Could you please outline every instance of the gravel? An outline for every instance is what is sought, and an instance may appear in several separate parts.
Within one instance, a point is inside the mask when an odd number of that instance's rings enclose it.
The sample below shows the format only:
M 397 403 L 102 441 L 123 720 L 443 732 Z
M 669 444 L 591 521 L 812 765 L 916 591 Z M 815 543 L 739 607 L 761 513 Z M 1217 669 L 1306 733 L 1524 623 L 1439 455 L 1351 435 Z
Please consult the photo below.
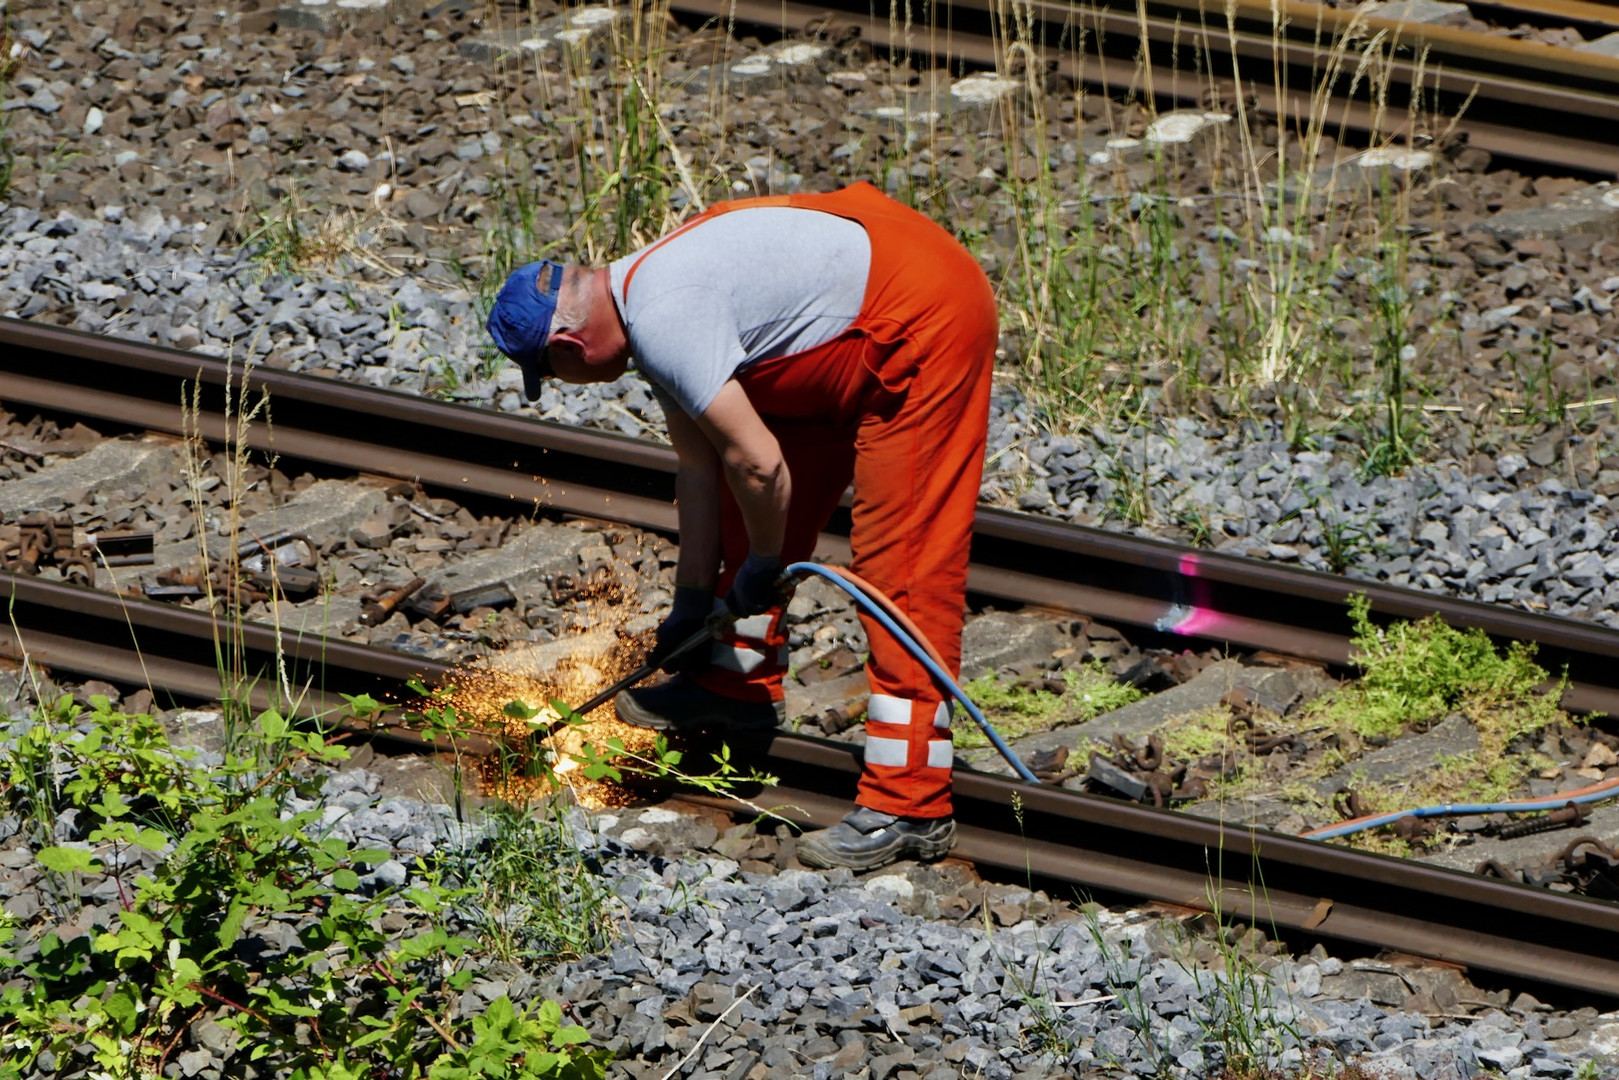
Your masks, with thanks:
M 615 896 L 621 936 L 609 949 L 540 972 L 492 962 L 459 999 L 458 1015 L 475 1015 L 505 993 L 521 1004 L 543 994 L 563 1000 L 597 1040 L 619 1052 L 616 1075 L 661 1078 L 690 1053 L 685 1076 L 825 1079 L 866 1071 L 872 1078 L 1162 1075 L 1190 1080 L 1214 1075 L 1247 1038 L 1274 1068 L 1353 1060 L 1379 1080 L 1466 1080 L 1486 1067 L 1520 1080 L 1573 1077 L 1582 1063 L 1619 1049 L 1619 1013 L 1556 1012 L 1528 996 L 1475 988 L 1453 970 L 1336 959 L 1318 946 L 1305 956 L 1289 956 L 1252 929 L 1223 946 L 1205 917 L 1177 922 L 1160 914 L 1064 904 L 1022 887 L 979 883 L 954 863 L 932 868 L 903 863 L 860 879 L 846 871 L 814 873 L 798 868 L 785 827 L 773 835 L 745 824 L 724 830 L 661 807 L 607 811 L 566 810 L 567 829 Z M 421 858 L 477 845 L 483 831 L 462 826 L 447 807 L 389 794 L 381 775 L 358 767 L 331 775 L 319 799 L 287 810 L 324 809 L 324 829 L 352 843 L 414 853 L 381 863 L 366 880 L 375 889 L 417 886 Z M 227 1076 L 241 1063 L 235 1035 L 209 1014 L 196 1019 L 171 1058 L 182 1076 Z M 0 902 L 24 924 L 42 916 L 41 886 L 14 818 L 4 818 Z M 268 920 L 250 925 L 242 949 L 266 961 L 299 946 L 294 925 Z M 86 877 L 75 925 L 115 919 L 118 896 L 105 879 Z M 1428 995 L 1403 994 L 1408 1011 L 1381 1002 L 1390 979 Z M 407 920 L 396 920 L 394 933 L 414 933 Z
M 1017 886 L 975 884 L 953 869 L 902 864 L 860 879 L 846 871 L 811 873 L 795 867 L 785 829 L 776 840 L 737 825 L 717 844 L 692 843 L 692 820 L 654 808 L 573 815 L 581 844 L 592 848 L 624 908 L 625 939 L 609 951 L 566 964 L 541 981 L 540 990 L 573 1002 L 594 1032 L 623 1055 L 620 1067 L 631 1077 L 662 1077 L 707 1034 L 686 1075 L 830 1078 L 868 1068 L 872 1077 L 1110 1075 L 1210 1076 L 1250 1036 L 1274 1068 L 1354 1059 L 1373 1077 L 1463 1080 L 1490 1066 L 1513 1078 L 1566 1077 L 1619 1042 L 1619 1014 L 1553 1012 L 1531 998 L 1475 989 L 1453 971 L 1426 969 L 1410 978 L 1473 1017 L 1437 1019 L 1375 1003 L 1363 976 L 1390 973 L 1386 964 L 1335 959 L 1318 946 L 1305 957 L 1288 956 L 1253 931 L 1233 946 L 1215 945 L 1196 919 L 1180 925 L 1155 914 L 1069 906 Z M 761 844 L 775 849 L 782 869 L 753 858 Z

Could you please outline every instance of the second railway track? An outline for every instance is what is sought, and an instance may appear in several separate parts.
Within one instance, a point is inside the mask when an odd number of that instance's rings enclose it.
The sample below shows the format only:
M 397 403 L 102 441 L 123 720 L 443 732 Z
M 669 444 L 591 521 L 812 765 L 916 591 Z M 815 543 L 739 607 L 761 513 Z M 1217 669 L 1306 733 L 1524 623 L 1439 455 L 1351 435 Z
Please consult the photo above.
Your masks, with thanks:
M 965 855 L 984 864 L 1035 872 L 1086 888 L 1150 897 L 1329 938 L 1408 951 L 1538 982 L 1619 998 L 1619 906 L 1332 847 L 1292 837 L 961 771 L 955 781 Z M 1619 635 L 1596 627 L 1244 561 L 986 510 L 975 533 L 973 589 L 998 599 L 1062 606 L 1167 634 L 1343 661 L 1349 648 L 1343 599 L 1350 587 L 1368 594 L 1375 610 L 1393 617 L 1441 612 L 1448 621 L 1542 644 L 1544 658 L 1575 671 L 1577 707 L 1617 712 L 1612 674 Z M 418 481 L 442 493 L 668 530 L 671 456 L 660 447 L 271 370 L 256 370 L 246 381 L 271 395 L 274 423 L 256 431 L 260 450 Z M 241 374 L 205 357 L 13 322 L 0 323 L 0 401 L 115 424 L 179 433 L 193 427 L 212 439 L 226 436 L 225 386 Z M 69 585 L 7 577 L 15 649 L 50 667 L 118 681 L 158 684 L 181 696 L 206 697 L 218 690 L 212 616 Z M 248 670 L 265 669 L 283 654 L 290 683 L 307 687 L 312 712 L 335 707 L 337 691 L 400 699 L 406 679 L 449 677 L 444 666 L 375 648 L 248 625 L 241 632 Z M 758 750 L 787 787 L 771 798 L 798 805 L 807 821 L 828 824 L 846 808 L 818 792 L 847 785 L 857 751 L 849 746 L 779 732 Z M 185 420 L 179 403 L 184 383 L 199 385 L 200 414 Z M 834 557 L 843 543 L 834 531 L 822 545 Z
M 1296 123 L 1318 122 L 1367 136 L 1414 135 L 1404 102 L 1412 98 L 1418 127 L 1456 122 L 1472 144 L 1505 158 L 1608 176 L 1619 174 L 1619 150 L 1607 133 L 1619 126 L 1619 56 L 1441 23 L 1408 21 L 1397 14 L 1289 0 L 1274 4 L 1251 0 L 1225 4 L 1202 0 L 1093 0 L 1078 4 L 1039 0 L 1027 6 L 1027 31 L 1048 62 L 1075 80 L 1105 93 L 1156 97 L 1159 107 L 1202 108 L 1212 95 L 1250 94 L 1258 109 Z M 1003 60 L 1008 29 L 991 0 L 970 0 L 900 12 L 853 0 L 823 3 L 794 0 L 674 0 L 673 9 L 693 17 L 736 20 L 777 33 L 825 32 L 831 24 L 853 26 L 870 42 L 906 55 L 931 55 L 946 62 L 993 69 Z M 1536 23 L 1577 24 L 1588 31 L 1619 30 L 1615 7 L 1599 4 L 1528 5 L 1478 3 L 1479 15 L 1508 21 L 1534 7 Z M 1371 100 L 1370 79 L 1354 77 L 1361 49 L 1375 41 L 1386 51 L 1387 87 L 1383 101 Z M 1330 74 L 1332 93 L 1317 96 Z

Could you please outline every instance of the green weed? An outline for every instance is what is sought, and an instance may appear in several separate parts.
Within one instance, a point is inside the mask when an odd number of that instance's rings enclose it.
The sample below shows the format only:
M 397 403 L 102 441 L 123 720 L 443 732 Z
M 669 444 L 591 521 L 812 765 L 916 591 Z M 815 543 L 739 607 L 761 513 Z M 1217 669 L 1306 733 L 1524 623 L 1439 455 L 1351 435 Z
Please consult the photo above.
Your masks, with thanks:
M 472 890 L 472 898 L 461 909 L 478 932 L 479 939 L 495 956 L 508 961 L 545 964 L 603 949 L 613 936 L 609 914 L 613 901 L 599 875 L 591 874 L 571 843 L 565 825 L 550 812 L 549 803 L 539 807 L 498 801 L 484 807 L 479 819 L 488 831 L 477 847 L 453 852 L 441 866 L 446 877 Z
M 1102 663 L 1094 661 L 1063 673 L 1065 688 L 1060 694 L 1046 689 L 1005 683 L 992 673 L 981 676 L 964 684 L 963 689 L 1004 737 L 1011 739 L 1056 726 L 1084 722 L 1138 700 L 1142 695 L 1138 688 L 1116 681 Z M 988 739 L 972 720 L 964 715 L 958 715 L 953 726 L 953 736 L 956 746 L 965 748 L 990 745 Z
M 288 193 L 275 203 L 257 211 L 257 223 L 242 240 L 242 247 L 257 262 L 264 275 L 289 276 L 336 264 L 354 251 L 360 224 L 352 216 L 318 211 L 304 203 L 294 183 Z
M 1100 912 L 1093 904 L 1084 909 L 1086 928 L 1103 961 L 1106 978 L 1105 984 L 1127 1016 L 1136 1042 L 1144 1059 L 1153 1069 L 1153 1075 L 1168 1076 L 1174 1067 L 1173 1058 L 1160 1042 L 1154 1029 L 1155 1019 L 1161 1029 L 1162 1022 L 1152 1005 L 1145 982 L 1148 972 L 1143 961 L 1136 957 L 1128 939 L 1117 940 L 1109 936 L 1102 924 Z M 1104 1057 L 1104 1063 L 1122 1067 L 1123 1062 L 1108 1062 Z
M 1261 965 L 1261 958 L 1253 944 L 1260 936 L 1221 922 L 1218 901 L 1214 902 L 1214 914 L 1219 929 L 1214 939 L 1218 962 L 1211 993 L 1203 997 L 1200 1021 L 1205 1031 L 1205 1041 L 1218 1047 L 1225 1071 L 1232 1076 L 1263 1076 L 1284 1049 L 1304 1045 L 1302 1034 L 1288 1013 L 1284 996 Z
M 1380 264 L 1371 291 L 1373 316 L 1372 363 L 1381 376 L 1384 416 L 1381 424 L 1367 446 L 1361 469 L 1363 478 L 1397 474 L 1416 459 L 1415 443 L 1420 431 L 1420 410 L 1412 410 L 1407 401 L 1409 365 L 1418 358 L 1413 329 L 1415 318 L 1414 304 L 1405 273 L 1409 260 L 1409 239 L 1399 228 L 1388 228 L 1380 247 Z
M 0 932 L 0 966 L 11 980 L 0 998 L 0 1030 L 9 1051 L 0 1076 L 16 1077 L 82 1053 L 102 1075 L 130 1078 L 160 1074 L 191 1023 L 209 1016 L 235 1032 L 260 1069 L 309 1080 L 333 1080 L 378 1073 L 430 1077 L 600 1078 L 608 1055 L 590 1048 L 583 1029 L 563 1025 L 555 1002 L 521 1014 L 504 998 L 469 1025 L 453 1018 L 455 1003 L 474 975 L 452 963 L 474 943 L 433 926 L 397 945 L 378 926 L 384 909 L 408 910 L 430 925 L 441 920 L 455 893 L 434 882 L 407 893 L 366 887 L 360 871 L 390 859 L 388 850 L 361 849 L 320 830 L 319 792 L 325 768 L 347 757 L 347 750 L 293 726 L 273 709 L 260 713 L 218 765 L 206 768 L 192 751 L 172 745 L 157 719 L 115 712 L 104 697 L 94 697 L 88 713 L 60 701 L 0 755 L 15 791 L 26 792 L 30 846 L 58 905 L 86 923 L 78 932 L 53 929 L 26 938 L 13 926 Z M 80 913 L 78 898 L 98 878 L 113 884 L 120 903 Z M 53 813 L 75 812 L 74 842 L 55 844 L 41 800 L 49 798 Z M 298 934 L 293 947 L 274 946 L 270 930 L 291 923 Z
M 1242 749 L 1239 739 L 1234 738 L 1232 730 L 1232 714 L 1226 707 L 1218 705 L 1172 718 L 1165 726 L 1163 732 L 1163 750 L 1166 761 L 1193 759 L 1213 754 L 1233 755 Z
M 1066 1061 L 1076 1045 L 1070 1029 L 1052 999 L 1049 977 L 1042 976 L 1042 969 L 1052 947 L 1038 941 L 1033 962 L 1027 966 L 1010 964 L 995 946 L 995 926 L 988 904 L 981 911 L 984 934 L 1006 975 L 1006 983 L 1028 1010 L 1031 1018 L 1030 1042 L 1035 1050 L 1046 1054 L 1058 1062 Z M 1011 805 L 1020 836 L 1026 836 L 1023 804 L 1019 793 L 1013 791 Z M 1026 862 L 1026 877 L 1029 889 L 1033 891 L 1032 867 Z
M 1534 645 L 1515 641 L 1500 652 L 1481 630 L 1457 630 L 1433 616 L 1416 622 L 1398 621 L 1378 628 L 1369 617 L 1370 602 L 1360 594 L 1349 597 L 1349 614 L 1353 631 L 1353 662 L 1361 671 L 1361 678 L 1312 705 L 1311 712 L 1319 720 L 1342 724 L 1363 737 L 1393 737 L 1415 726 L 1443 718 L 1450 711 L 1461 711 L 1478 724 L 1496 753 L 1515 738 L 1565 716 L 1556 705 L 1561 692 L 1543 693 L 1539 689 L 1549 675 L 1533 661 Z
M 565 48 L 561 62 L 570 91 L 567 101 L 556 102 L 548 128 L 507 153 L 505 174 L 495 178 L 492 190 L 493 214 L 484 236 L 485 267 L 479 288 L 486 304 L 510 271 L 532 260 L 560 255 L 588 265 L 601 265 L 650 243 L 679 220 L 670 192 L 684 190 L 690 210 L 702 209 L 703 201 L 698 183 L 660 115 L 662 75 L 669 15 L 665 4 L 640 0 L 620 10 L 608 29 L 606 70 L 596 68 L 595 50 L 582 40 Z M 559 144 L 570 147 L 566 227 L 559 236 L 542 223 L 532 165 Z
M 1544 337 L 1537 343 L 1535 361 L 1526 366 L 1515 350 L 1509 349 L 1503 353 L 1503 363 L 1511 367 L 1514 378 L 1520 388 L 1519 395 L 1523 405 L 1508 410 L 1513 420 L 1528 426 L 1546 425 L 1561 426 L 1568 420 L 1572 395 L 1567 389 L 1559 386 L 1553 376 L 1555 347 L 1550 337 Z
M 1332 572 L 1342 574 L 1355 565 L 1365 556 L 1377 552 L 1380 548 L 1366 518 L 1349 517 L 1338 509 L 1332 497 L 1330 485 L 1323 484 L 1307 490 L 1309 502 L 1303 507 L 1285 514 L 1278 519 L 1278 525 L 1300 516 L 1314 518 L 1320 530 L 1321 540 L 1318 551 Z
M 1375 553 L 1380 548 L 1366 524 L 1341 515 L 1335 508 L 1326 508 L 1325 502 L 1317 502 L 1316 512 L 1322 535 L 1321 553 L 1331 571 L 1342 575 L 1358 563 L 1364 555 Z

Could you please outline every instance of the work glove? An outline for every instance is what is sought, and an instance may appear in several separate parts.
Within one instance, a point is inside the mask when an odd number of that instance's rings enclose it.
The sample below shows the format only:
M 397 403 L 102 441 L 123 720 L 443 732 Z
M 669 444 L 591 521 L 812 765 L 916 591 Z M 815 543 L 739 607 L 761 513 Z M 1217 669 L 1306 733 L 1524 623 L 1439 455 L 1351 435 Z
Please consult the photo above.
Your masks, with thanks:
M 733 614 L 740 618 L 764 613 L 781 602 L 780 576 L 781 560 L 779 556 L 762 556 L 750 552 L 736 574 L 725 602 Z
M 671 653 L 693 635 L 706 627 L 714 606 L 714 590 L 698 587 L 677 585 L 669 614 L 655 631 L 654 645 L 647 660 L 668 672 L 690 672 L 708 665 L 710 651 L 699 645 L 679 657 L 670 657 Z

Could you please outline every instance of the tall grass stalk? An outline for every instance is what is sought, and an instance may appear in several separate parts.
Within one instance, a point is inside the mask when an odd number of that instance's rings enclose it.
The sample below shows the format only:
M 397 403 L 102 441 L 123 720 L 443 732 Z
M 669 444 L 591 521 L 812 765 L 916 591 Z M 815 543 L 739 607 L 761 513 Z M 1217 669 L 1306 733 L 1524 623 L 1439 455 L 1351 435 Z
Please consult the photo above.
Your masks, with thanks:
M 598 265 L 646 245 L 676 224 L 683 214 L 706 206 L 700 182 L 660 113 L 670 17 L 667 0 L 636 0 L 628 5 L 608 7 L 615 17 L 599 33 L 605 41 L 582 33 L 559 45 L 562 91 L 553 98 L 542 60 L 536 55 L 531 69 L 518 68 L 518 80 L 536 79 L 543 88 L 557 131 L 528 138 L 507 151 L 507 172 L 494 185 L 495 214 L 485 233 L 486 281 L 498 284 L 512 269 L 535 258 L 558 256 Z M 567 226 L 561 237 L 548 236 L 540 221 L 532 163 L 558 135 L 569 152 Z M 677 209 L 670 192 L 684 191 L 685 205 Z M 596 57 L 604 48 L 607 61 L 598 68 Z
M 1389 144 L 1391 131 L 1419 131 L 1420 76 L 1402 124 L 1390 108 L 1392 41 L 1358 25 L 1330 40 L 1320 23 L 1321 56 L 1304 93 L 1288 86 L 1286 12 L 1274 9 L 1270 67 L 1284 116 L 1260 117 L 1251 56 L 1240 56 L 1236 8 L 1186 28 L 1175 48 L 1195 56 L 1195 70 L 1164 88 L 1143 50 L 1131 85 L 1110 87 L 1113 135 L 1134 138 L 1136 158 L 1099 168 L 1061 146 L 1099 101 L 1085 96 L 1085 47 L 1100 31 L 1077 18 L 1051 43 L 1033 0 L 996 0 L 991 9 L 999 83 L 1016 87 L 993 106 L 989 132 L 972 110 L 945 103 L 948 83 L 934 70 L 918 78 L 906 68 L 914 48 L 948 46 L 950 14 L 891 0 L 888 94 L 898 119 L 855 126 L 842 166 L 850 179 L 868 179 L 948 226 L 987 263 L 998 291 L 1006 353 L 1049 426 L 1129 428 L 1167 400 L 1172 408 L 1222 390 L 1227 402 L 1278 414 L 1290 440 L 1306 445 L 1318 424 L 1389 430 L 1391 412 L 1407 423 L 1408 370 L 1385 361 L 1409 353 L 1410 339 L 1390 353 L 1388 332 L 1402 313 L 1344 288 L 1343 268 L 1352 259 L 1404 260 L 1408 248 L 1389 239 L 1410 220 L 1402 186 L 1343 185 L 1331 162 L 1345 119 L 1334 103 L 1344 93 L 1370 102 L 1372 145 Z M 591 40 L 523 59 L 519 78 L 540 80 L 547 118 L 507 145 L 507 168 L 494 187 L 481 290 L 487 299 L 513 266 L 546 255 L 600 264 L 655 239 L 715 196 L 759 193 L 770 186 L 746 160 L 760 152 L 732 123 L 729 45 L 718 45 L 708 62 L 706 114 L 667 91 L 664 62 L 669 54 L 666 0 L 635 0 Z M 1175 144 L 1141 138 L 1161 90 L 1186 98 L 1190 78 L 1226 109 L 1193 152 L 1206 167 L 1187 184 Z M 546 182 L 566 196 L 565 227 L 548 220 L 532 166 L 559 145 L 564 156 Z M 1194 233 L 1191 212 L 1211 209 L 1216 227 Z M 1051 81 L 1051 60 L 1066 60 L 1073 82 Z M 1354 385 L 1369 374 L 1379 382 L 1372 395 Z
M 245 643 L 247 607 L 242 591 L 249 577 L 243 565 L 243 537 L 252 535 L 239 511 L 253 457 L 251 430 L 256 425 L 270 426 L 269 392 L 248 388 L 256 350 L 251 348 L 238 371 L 233 347 L 228 354 L 223 397 L 222 429 L 213 436 L 221 442 L 226 475 L 219 478 L 231 494 L 222 518 L 212 514 L 203 484 L 213 466 L 202 421 L 201 385 L 193 383 L 182 403 L 185 478 L 193 517 L 197 564 L 207 608 L 213 615 L 213 641 L 220 684 L 221 720 L 228 750 L 241 732 L 251 730 L 256 711 L 269 706 L 288 718 L 299 715 L 305 694 L 290 681 L 283 647 L 280 602 L 285 598 L 275 574 L 279 564 L 274 555 L 266 550 L 263 561 L 270 574 L 268 608 L 277 643 L 272 670 L 250 670 Z M 210 571 L 217 566 L 220 571 L 218 585 Z M 273 469 L 273 457 L 265 465 Z
M 1019 357 L 1022 373 L 1057 425 L 1129 427 L 1157 397 L 1218 388 L 1277 402 L 1290 436 L 1303 440 L 1312 413 L 1322 413 L 1324 392 L 1353 390 L 1340 324 L 1360 313 L 1333 290 L 1334 275 L 1351 255 L 1373 252 L 1403 257 L 1403 248 L 1383 241 L 1409 219 L 1409 202 L 1390 197 L 1389 189 L 1339 193 L 1331 156 L 1335 91 L 1371 96 L 1374 146 L 1386 139 L 1391 42 L 1355 30 L 1330 41 L 1297 116 L 1278 118 L 1273 141 L 1260 135 L 1271 126 L 1253 111 L 1254 86 L 1237 77 L 1230 123 L 1213 123 L 1199 156 L 1211 164 L 1208 192 L 1176 190 L 1174 147 L 1126 130 L 1145 159 L 1110 174 L 1079 167 L 1072 182 L 1060 181 L 1051 154 L 1050 95 L 1043 84 L 1047 61 L 1034 12 L 1024 0 L 1000 0 L 993 9 L 1000 75 L 1022 80 L 1022 94 L 1004 99 L 999 117 L 1005 176 L 977 222 L 957 224 L 967 240 L 1000 232 L 1009 251 L 998 278 L 1004 330 Z M 1238 72 L 1235 12 L 1228 9 L 1225 29 L 1190 30 L 1199 63 L 1228 50 Z M 1146 108 L 1143 124 L 1155 124 L 1153 71 L 1143 55 L 1130 96 Z M 1275 13 L 1272 75 L 1284 102 L 1289 96 L 1281 11 Z M 1214 204 L 1221 226 L 1200 237 L 1190 234 L 1183 214 L 1203 200 Z M 1372 197 L 1376 226 L 1366 231 L 1357 217 L 1365 194 Z M 1405 128 L 1415 130 L 1422 89 L 1418 82 Z M 1081 35 L 1070 59 L 1082 79 Z M 1389 370 L 1368 347 L 1374 373 Z M 1081 114 L 1084 98 L 1075 90 L 1074 114 Z
M 5 17 L 5 8 L 0 6 L 0 98 L 9 97 L 11 82 L 21 61 L 17 43 L 13 41 Z M 4 198 L 8 191 L 15 164 L 15 159 L 9 134 L 10 112 L 0 111 L 0 198 Z

